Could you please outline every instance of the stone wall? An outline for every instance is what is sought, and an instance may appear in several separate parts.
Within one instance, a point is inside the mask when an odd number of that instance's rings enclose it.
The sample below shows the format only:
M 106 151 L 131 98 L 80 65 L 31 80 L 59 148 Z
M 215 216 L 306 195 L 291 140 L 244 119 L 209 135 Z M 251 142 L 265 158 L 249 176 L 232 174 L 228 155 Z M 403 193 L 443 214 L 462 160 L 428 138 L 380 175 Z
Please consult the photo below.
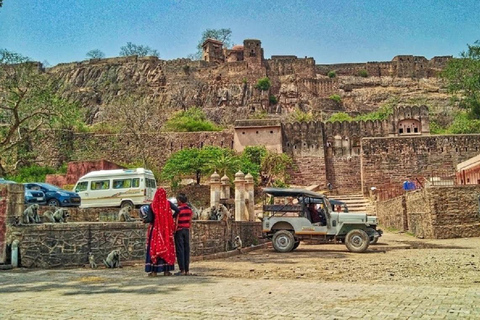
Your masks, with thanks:
M 63 152 L 71 154 L 70 161 L 92 161 L 104 159 L 118 164 L 131 163 L 136 161 L 141 162 L 145 158 L 152 169 L 160 169 L 171 154 L 182 149 L 196 147 L 201 148 L 205 146 L 216 146 L 228 148 L 233 148 L 233 130 L 223 130 L 225 131 L 213 132 L 173 133 L 168 132 L 162 133 L 142 134 L 138 136 L 131 134 L 74 134 L 71 146 L 63 149 Z M 50 152 L 52 145 L 45 145 L 49 143 L 54 145 L 56 140 L 47 140 L 43 145 L 35 145 L 38 156 L 37 160 L 40 165 L 58 166 L 65 160 L 56 153 Z
M 113 250 L 117 249 L 121 251 L 121 261 L 143 260 L 145 256 L 147 225 L 140 222 L 71 222 L 55 224 L 51 223 L 10 226 L 7 232 L 7 238 L 19 240 L 20 256 L 20 265 L 29 268 L 38 267 L 42 268 L 57 267 L 80 266 L 88 264 L 89 251 L 95 255 L 98 264 Z M 198 256 L 217 253 L 232 250 L 232 244 L 235 237 L 240 234 L 244 247 L 260 243 L 261 229 L 261 224 L 252 222 L 232 222 L 228 227 L 225 222 L 213 221 L 193 221 L 191 233 L 191 256 Z
M 438 177 L 454 179 L 456 165 L 478 154 L 480 149 L 480 135 L 452 135 L 381 138 L 362 138 L 362 153 L 361 158 L 363 179 L 362 180 L 364 192 L 373 186 L 380 186 L 386 184 L 400 184 L 408 177 Z
M 407 221 L 406 210 L 405 199 L 402 195 L 402 197 L 398 197 L 384 201 L 376 201 L 376 213 L 379 222 L 382 226 L 387 228 L 391 228 L 404 231 L 408 230 L 407 224 L 406 219 Z
M 390 200 L 377 202 L 376 209 L 379 222 L 382 226 L 410 232 L 417 237 L 422 238 L 435 238 L 480 237 L 480 185 L 469 185 L 467 186 L 435 186 L 409 192 L 402 196 Z
M 7 249 L 15 239 L 19 241 L 20 258 L 20 266 L 27 267 L 54 267 L 81 266 L 87 264 L 89 252 L 94 253 L 98 265 L 113 249 L 120 249 L 122 261 L 143 260 L 145 256 L 146 233 L 148 226 L 139 221 L 129 222 L 117 222 L 119 208 L 69 208 L 70 217 L 67 223 L 50 223 L 26 224 L 18 223 L 24 209 L 24 193 L 22 185 L 13 184 L 0 188 L 0 255 L 0 263 L 10 263 L 10 258 Z M 260 238 L 262 230 L 260 222 L 210 221 L 198 221 L 192 221 L 191 238 L 191 256 L 197 256 L 222 252 L 232 249 L 233 240 L 237 235 L 241 237 L 244 246 L 255 245 L 263 241 Z M 48 207 L 40 207 L 40 214 L 49 209 Z M 131 216 L 137 217 L 136 210 Z

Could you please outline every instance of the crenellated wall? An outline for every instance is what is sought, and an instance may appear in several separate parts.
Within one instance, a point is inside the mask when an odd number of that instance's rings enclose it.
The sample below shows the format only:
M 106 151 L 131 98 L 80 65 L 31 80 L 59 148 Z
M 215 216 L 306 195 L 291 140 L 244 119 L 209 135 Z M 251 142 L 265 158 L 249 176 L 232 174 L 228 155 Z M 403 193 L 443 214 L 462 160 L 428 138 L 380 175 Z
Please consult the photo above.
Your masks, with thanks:
M 315 66 L 317 74 L 326 75 L 331 71 L 335 71 L 337 75 L 348 76 L 357 76 L 361 70 L 366 70 L 369 76 L 386 76 L 401 77 L 424 78 L 437 76 L 438 72 L 443 69 L 448 61 L 453 56 L 444 56 L 434 57 L 430 60 L 429 60 L 422 56 L 404 55 L 395 56 L 391 61 L 376 62 L 356 63 L 330 64 L 331 65 L 320 64 Z

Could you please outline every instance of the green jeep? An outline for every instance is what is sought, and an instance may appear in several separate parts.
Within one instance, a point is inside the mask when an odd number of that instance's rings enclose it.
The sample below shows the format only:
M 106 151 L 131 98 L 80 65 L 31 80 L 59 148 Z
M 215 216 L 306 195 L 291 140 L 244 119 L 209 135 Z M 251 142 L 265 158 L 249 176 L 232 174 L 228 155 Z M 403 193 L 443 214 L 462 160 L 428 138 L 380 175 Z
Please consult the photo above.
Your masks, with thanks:
M 370 244 L 374 244 L 382 234 L 381 230 L 377 229 L 377 216 L 368 216 L 364 213 L 336 212 L 332 210 L 332 205 L 326 196 L 306 189 L 280 188 L 264 188 L 263 191 L 265 196 L 264 200 L 262 221 L 263 237 L 271 239 L 275 250 L 279 252 L 289 252 L 297 248 L 302 240 L 318 240 L 324 243 L 344 243 L 350 252 L 365 252 Z

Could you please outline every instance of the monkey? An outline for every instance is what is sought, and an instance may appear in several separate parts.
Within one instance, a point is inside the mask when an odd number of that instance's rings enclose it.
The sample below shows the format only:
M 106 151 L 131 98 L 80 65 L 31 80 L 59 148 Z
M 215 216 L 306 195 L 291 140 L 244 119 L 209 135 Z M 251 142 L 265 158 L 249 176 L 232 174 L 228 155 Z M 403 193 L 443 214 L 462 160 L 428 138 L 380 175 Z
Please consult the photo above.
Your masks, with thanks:
M 44 222 L 48 222 L 55 223 L 55 220 L 53 216 L 54 213 L 52 211 L 48 210 L 43 213 L 44 221 Z
M 238 236 L 236 236 L 234 240 L 234 249 L 236 249 L 240 251 L 241 252 L 242 245 L 242 241 L 240 237 Z
M 97 265 L 95 261 L 95 257 L 91 251 L 88 258 L 89 262 L 91 268 L 96 269 L 97 267 Z
M 39 217 L 38 213 L 39 205 L 37 204 L 33 204 L 26 208 L 23 213 L 23 217 L 24 223 L 41 223 L 40 217 Z
M 48 222 L 57 223 L 55 222 L 60 222 L 65 223 L 67 219 L 69 216 L 68 210 L 67 210 L 63 208 L 58 208 L 53 214 L 52 211 L 45 211 L 44 213 L 44 217 Z
M 120 268 L 120 250 L 112 250 L 108 255 L 106 259 L 103 260 L 104 263 L 107 268 Z
M 56 222 L 60 222 L 65 223 L 67 222 L 67 218 L 70 216 L 68 210 L 63 208 L 59 208 L 54 212 L 53 216 Z
M 130 216 L 130 213 L 132 209 L 130 206 L 126 206 L 126 207 L 121 208 L 118 214 L 118 221 L 131 222 L 136 220 Z

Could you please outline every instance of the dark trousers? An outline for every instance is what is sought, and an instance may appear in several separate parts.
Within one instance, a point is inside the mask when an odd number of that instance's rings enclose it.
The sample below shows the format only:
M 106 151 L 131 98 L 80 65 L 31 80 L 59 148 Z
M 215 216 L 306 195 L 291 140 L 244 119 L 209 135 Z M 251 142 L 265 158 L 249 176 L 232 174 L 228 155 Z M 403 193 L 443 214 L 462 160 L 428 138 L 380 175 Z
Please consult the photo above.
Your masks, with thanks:
M 181 229 L 175 232 L 175 243 L 177 260 L 179 267 L 180 271 L 189 272 L 190 250 L 190 234 L 189 229 Z

